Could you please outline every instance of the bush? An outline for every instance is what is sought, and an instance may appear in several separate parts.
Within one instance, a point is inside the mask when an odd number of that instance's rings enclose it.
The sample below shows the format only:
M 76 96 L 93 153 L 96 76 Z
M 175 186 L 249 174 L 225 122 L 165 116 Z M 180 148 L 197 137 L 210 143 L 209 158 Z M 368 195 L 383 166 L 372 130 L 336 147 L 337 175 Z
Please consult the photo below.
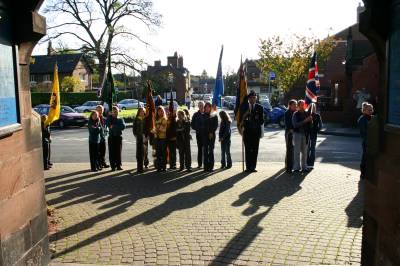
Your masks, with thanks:
M 84 89 L 83 85 L 81 83 L 80 79 L 77 77 L 69 76 L 65 76 L 67 77 L 64 77 L 61 83 L 61 89 L 63 92 L 67 92 L 80 91 Z
M 84 102 L 94 100 L 99 100 L 96 92 L 61 92 L 60 96 L 61 104 L 64 105 L 82 105 Z M 48 104 L 50 100 L 50 93 L 48 92 L 44 93 L 40 92 L 31 92 L 31 101 L 33 107 L 40 104 Z M 123 99 L 127 99 L 132 97 L 132 93 L 130 91 L 124 92 L 126 91 L 120 91 L 117 96 L 118 100 L 119 101 Z

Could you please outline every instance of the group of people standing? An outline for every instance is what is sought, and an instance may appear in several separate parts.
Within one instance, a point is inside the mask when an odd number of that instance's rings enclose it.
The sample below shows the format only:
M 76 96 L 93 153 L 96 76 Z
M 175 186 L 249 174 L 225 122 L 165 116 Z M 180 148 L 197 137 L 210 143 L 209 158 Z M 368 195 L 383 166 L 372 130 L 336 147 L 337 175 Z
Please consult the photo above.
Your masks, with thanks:
M 318 132 L 322 129 L 322 120 L 320 114 L 316 113 L 316 104 L 311 104 L 306 111 L 306 104 L 304 100 L 289 100 L 288 109 L 285 113 L 284 119 L 285 119 L 286 156 L 285 163 L 287 173 L 298 172 L 307 173 L 313 169 L 315 160 L 315 152 Z
M 103 106 L 99 105 L 95 110 L 91 112 L 88 123 L 89 139 L 89 146 L 90 166 L 92 171 L 95 172 L 111 166 L 111 171 L 122 170 L 121 152 L 122 150 L 122 133 L 126 126 L 123 118 L 118 118 L 119 111 L 118 107 L 114 106 L 112 108 L 112 112 L 105 118 L 103 115 L 104 111 Z M 105 159 L 106 149 L 106 139 L 108 136 L 108 144 L 110 165 L 107 164 Z

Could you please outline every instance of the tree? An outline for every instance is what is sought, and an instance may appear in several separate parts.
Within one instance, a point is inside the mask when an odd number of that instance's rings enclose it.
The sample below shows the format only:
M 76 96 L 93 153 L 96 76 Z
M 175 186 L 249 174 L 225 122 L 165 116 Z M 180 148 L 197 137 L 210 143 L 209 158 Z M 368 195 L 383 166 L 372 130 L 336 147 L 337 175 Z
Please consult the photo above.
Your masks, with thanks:
M 64 77 L 61 83 L 61 88 L 63 92 L 72 92 L 77 90 L 81 90 L 83 87 L 79 78 L 71 76 L 67 76 L 65 77 Z
M 66 36 L 71 36 L 83 46 L 75 50 L 78 50 L 98 60 L 98 73 L 101 86 L 105 80 L 108 55 L 110 50 L 114 67 L 123 66 L 127 66 L 138 71 L 136 65 L 141 65 L 143 60 L 130 56 L 128 51 L 120 46 L 118 47 L 116 43 L 122 41 L 137 40 L 142 43 L 149 45 L 141 37 L 132 30 L 132 26 L 138 28 L 143 25 L 149 29 L 155 26 L 159 26 L 161 16 L 153 11 L 153 5 L 152 0 L 49 0 L 44 11 L 50 18 L 48 39 L 57 39 Z M 64 21 L 61 23 L 52 23 L 52 17 L 55 22 Z
M 285 42 L 278 36 L 276 36 L 260 41 L 260 50 L 259 52 L 260 60 L 256 63 L 266 77 L 268 77 L 268 73 L 272 71 L 276 73 L 275 85 L 284 92 L 286 92 L 296 84 L 302 78 L 306 77 L 309 65 L 310 59 L 314 50 L 317 52 L 318 58 L 318 63 L 321 68 L 331 53 L 335 45 L 335 41 L 332 37 L 328 37 L 322 40 L 317 40 L 313 38 L 309 38 L 295 35 L 292 40 Z
M 236 85 L 238 80 L 238 76 L 236 72 L 234 71 L 230 72 L 229 71 L 225 77 L 225 89 L 224 94 L 227 95 L 236 95 L 236 89 L 237 89 Z
M 204 69 L 202 72 L 201 76 L 199 77 L 203 80 L 208 79 L 208 74 L 206 70 Z

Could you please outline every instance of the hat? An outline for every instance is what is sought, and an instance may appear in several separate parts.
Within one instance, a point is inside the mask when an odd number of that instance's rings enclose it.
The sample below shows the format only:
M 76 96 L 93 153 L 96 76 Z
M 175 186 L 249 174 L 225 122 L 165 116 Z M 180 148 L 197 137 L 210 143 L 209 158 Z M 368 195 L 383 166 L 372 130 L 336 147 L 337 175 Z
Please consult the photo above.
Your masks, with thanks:
M 253 90 L 252 89 L 248 95 L 248 97 L 256 97 L 257 96 L 255 91 Z

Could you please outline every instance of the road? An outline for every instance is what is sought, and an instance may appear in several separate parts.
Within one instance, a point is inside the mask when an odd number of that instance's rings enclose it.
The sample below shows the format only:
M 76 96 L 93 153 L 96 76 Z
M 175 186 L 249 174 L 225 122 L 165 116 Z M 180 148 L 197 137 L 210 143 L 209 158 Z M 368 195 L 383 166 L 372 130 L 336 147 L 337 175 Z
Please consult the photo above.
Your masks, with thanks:
M 88 130 L 85 128 L 72 128 L 61 130 L 52 130 L 52 152 L 51 157 L 53 162 L 58 163 L 74 163 L 89 162 L 88 143 Z M 330 163 L 339 163 L 357 162 L 360 158 L 361 150 L 360 139 L 356 138 L 346 137 L 321 135 L 318 139 L 317 144 L 317 157 L 316 161 Z M 284 162 L 285 148 L 284 131 L 279 128 L 269 127 L 265 128 L 264 137 L 261 139 L 258 160 L 261 162 Z M 124 131 L 123 138 L 123 147 L 122 158 L 124 162 L 132 162 L 136 161 L 135 154 L 136 141 L 132 133 L 132 129 L 128 128 Z M 241 152 L 242 148 L 241 137 L 238 133 L 236 127 L 233 127 L 231 151 L 233 161 L 237 162 L 241 161 Z M 193 139 L 191 143 L 193 166 L 197 165 L 196 161 L 197 151 L 195 137 L 192 131 Z M 215 158 L 216 162 L 220 161 L 220 145 L 216 142 L 215 153 Z M 216 168 L 220 166 L 217 162 Z

